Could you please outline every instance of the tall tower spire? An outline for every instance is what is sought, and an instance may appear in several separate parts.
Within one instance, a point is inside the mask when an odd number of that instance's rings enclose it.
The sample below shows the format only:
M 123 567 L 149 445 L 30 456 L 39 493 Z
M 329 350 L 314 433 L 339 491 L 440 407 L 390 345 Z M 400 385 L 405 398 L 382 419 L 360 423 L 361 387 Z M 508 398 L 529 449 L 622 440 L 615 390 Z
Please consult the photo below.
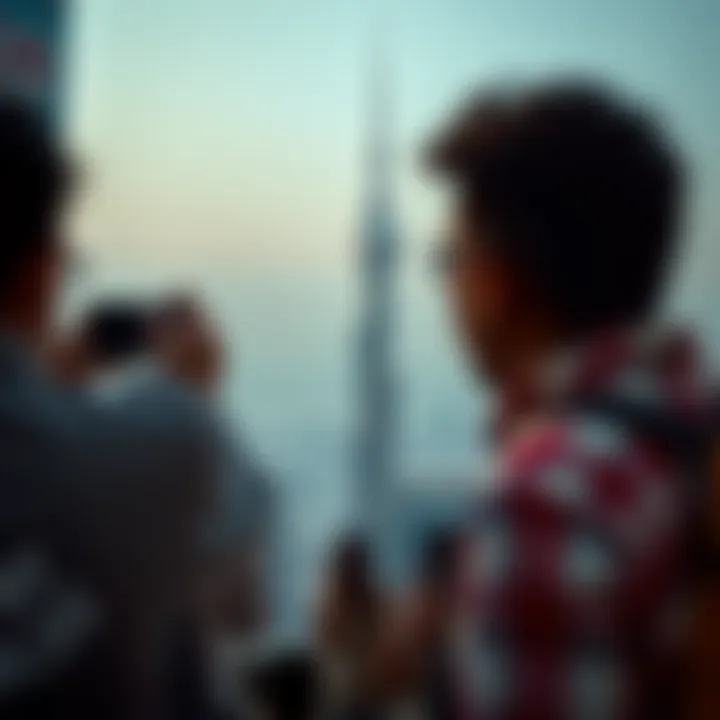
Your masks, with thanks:
M 362 236 L 359 255 L 360 267 L 360 318 L 357 355 L 359 421 L 357 443 L 356 484 L 361 520 L 374 543 L 381 546 L 385 541 L 391 489 L 396 477 L 397 415 L 393 360 L 393 340 L 396 334 L 395 292 L 397 283 L 398 247 L 394 211 L 392 173 L 391 108 L 392 100 L 389 74 L 384 55 L 377 48 L 370 80 L 366 178 L 367 182 Z

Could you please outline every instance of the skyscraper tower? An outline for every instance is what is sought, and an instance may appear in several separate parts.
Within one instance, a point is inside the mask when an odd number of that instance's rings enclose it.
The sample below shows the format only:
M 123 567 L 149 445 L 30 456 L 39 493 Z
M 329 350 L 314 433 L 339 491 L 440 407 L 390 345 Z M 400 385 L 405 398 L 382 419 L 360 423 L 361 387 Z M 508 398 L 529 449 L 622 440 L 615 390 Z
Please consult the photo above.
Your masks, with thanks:
M 374 60 L 369 97 L 370 101 L 366 163 L 366 190 L 362 235 L 359 252 L 360 274 L 360 314 L 357 352 L 358 428 L 355 476 L 360 523 L 370 535 L 371 541 L 381 549 L 387 535 L 387 524 L 392 488 L 397 475 L 397 398 L 394 373 L 394 339 L 396 335 L 396 292 L 399 248 L 395 222 L 392 175 L 391 108 L 392 100 L 387 69 L 378 55 Z

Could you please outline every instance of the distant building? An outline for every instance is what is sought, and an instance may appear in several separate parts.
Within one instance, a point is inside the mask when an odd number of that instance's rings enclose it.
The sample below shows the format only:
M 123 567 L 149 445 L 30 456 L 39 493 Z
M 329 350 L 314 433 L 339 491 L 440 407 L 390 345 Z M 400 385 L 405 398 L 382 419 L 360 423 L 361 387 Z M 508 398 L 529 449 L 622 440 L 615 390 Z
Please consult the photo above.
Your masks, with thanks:
M 367 148 L 366 189 L 362 238 L 359 249 L 360 317 L 356 352 L 357 374 L 358 426 L 354 474 L 359 526 L 365 528 L 377 550 L 382 575 L 390 583 L 408 581 L 412 575 L 423 543 L 434 530 L 457 527 L 462 523 L 477 494 L 479 479 L 476 472 L 434 472 L 432 477 L 403 479 L 398 456 L 398 425 L 400 400 L 395 375 L 395 342 L 397 335 L 397 307 L 396 298 L 400 260 L 400 241 L 396 220 L 393 180 L 392 101 L 388 69 L 377 59 L 371 86 Z
M 386 69 L 380 65 L 379 60 L 372 78 L 369 135 L 367 147 L 367 180 L 363 234 L 359 252 L 361 296 L 361 311 L 356 352 L 358 403 L 358 427 L 354 474 L 359 524 L 365 528 L 382 557 L 389 525 L 390 495 L 397 476 L 397 404 L 394 361 L 394 340 L 396 336 L 396 299 L 399 246 L 395 223 L 392 183 L 392 150 L 390 138 L 390 113 L 391 95 Z

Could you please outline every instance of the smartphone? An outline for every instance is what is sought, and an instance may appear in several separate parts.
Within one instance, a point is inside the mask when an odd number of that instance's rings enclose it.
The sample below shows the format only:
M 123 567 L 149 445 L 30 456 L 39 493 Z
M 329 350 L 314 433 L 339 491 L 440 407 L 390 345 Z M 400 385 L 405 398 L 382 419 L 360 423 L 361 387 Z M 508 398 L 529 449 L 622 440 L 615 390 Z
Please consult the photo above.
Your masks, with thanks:
M 91 314 L 87 326 L 87 339 L 92 355 L 102 362 L 117 362 L 130 359 L 141 354 L 147 350 L 149 343 L 149 312 L 147 308 L 134 304 L 118 302 L 101 305 Z

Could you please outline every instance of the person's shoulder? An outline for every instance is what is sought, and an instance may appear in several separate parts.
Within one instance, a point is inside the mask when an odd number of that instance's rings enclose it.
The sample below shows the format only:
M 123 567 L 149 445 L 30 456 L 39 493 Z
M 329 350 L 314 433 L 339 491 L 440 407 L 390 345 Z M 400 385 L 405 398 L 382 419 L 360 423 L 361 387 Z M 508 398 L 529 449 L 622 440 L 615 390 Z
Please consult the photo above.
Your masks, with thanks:
M 217 455 L 221 435 L 220 421 L 209 400 L 160 372 L 147 373 L 116 395 L 106 396 L 88 393 L 76 402 L 77 411 L 82 417 L 86 438 L 92 438 L 98 450 L 92 454 L 107 465 L 107 457 L 116 457 L 119 467 L 134 466 L 141 472 L 167 475 L 177 478 L 194 473 L 201 466 L 209 473 L 208 467 Z
M 26 372 L 13 385 L 11 389 L 3 388 L 0 399 L 0 411 L 8 420 L 12 418 L 12 428 L 18 433 L 32 441 L 41 442 L 49 452 L 67 445 L 73 446 L 75 438 L 81 437 L 87 428 L 95 426 L 90 408 L 82 394 L 55 382 L 50 378 L 38 372 Z
M 566 416 L 540 419 L 530 424 L 508 443 L 498 464 L 494 482 L 497 504 L 508 509 L 529 508 L 578 521 L 583 521 L 614 530 L 643 527 L 649 530 L 677 521 L 675 487 L 672 468 L 655 453 L 649 451 L 645 442 L 620 424 L 588 413 L 579 413 Z
M 540 415 L 527 419 L 503 446 L 501 458 L 501 471 L 510 474 L 550 462 L 561 460 L 572 460 L 614 462 L 623 462 L 636 443 L 636 439 L 623 426 L 608 419 L 588 413 L 575 413 L 564 415 Z
M 137 383 L 131 386 L 116 401 L 105 404 L 105 409 L 119 421 L 124 421 L 136 424 L 145 431 L 164 431 L 187 438 L 199 438 L 218 431 L 216 415 L 207 399 L 199 393 L 190 389 L 159 371 L 149 370 Z
M 126 432 L 132 426 L 144 431 L 153 427 L 196 430 L 213 424 L 212 415 L 203 399 L 160 373 L 149 374 L 145 380 L 117 398 L 109 401 L 86 388 L 63 385 L 42 372 L 27 372 L 8 390 L 4 390 L 0 398 L 0 406 L 6 414 L 10 414 L 20 423 L 32 424 L 38 428 L 46 428 L 62 435 L 62 428 L 70 434 L 77 430 L 88 432 L 121 429 Z
M 96 397 L 92 393 L 66 388 L 49 381 L 39 384 L 33 391 L 36 421 L 42 425 L 46 444 L 51 444 L 61 451 L 63 465 L 72 466 L 79 479 L 86 478 L 86 485 L 108 491 L 119 486 L 148 493 L 153 492 L 175 492 L 184 486 L 206 485 L 213 473 L 219 442 L 219 423 L 208 402 L 170 379 L 157 375 L 121 398 L 111 401 Z

